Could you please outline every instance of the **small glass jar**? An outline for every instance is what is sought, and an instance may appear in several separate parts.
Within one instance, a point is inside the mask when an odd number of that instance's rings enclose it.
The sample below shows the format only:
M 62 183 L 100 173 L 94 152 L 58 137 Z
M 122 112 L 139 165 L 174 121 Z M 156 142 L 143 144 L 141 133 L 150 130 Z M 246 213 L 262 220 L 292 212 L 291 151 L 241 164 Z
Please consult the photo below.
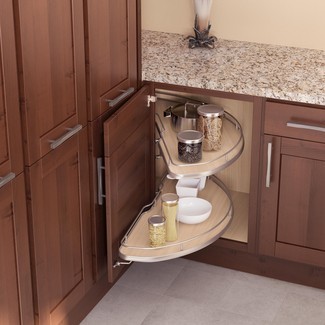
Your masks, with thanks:
M 212 104 L 205 104 L 207 105 L 202 105 L 198 107 L 198 111 L 199 117 L 197 127 L 198 130 L 204 134 L 203 142 L 203 151 L 209 151 L 218 150 L 221 148 L 222 132 L 223 119 L 224 113 L 224 109 L 218 105 Z
M 162 216 L 165 217 L 166 221 L 166 241 L 176 241 L 178 237 L 178 220 L 177 222 L 178 206 L 179 197 L 177 194 L 173 193 L 166 193 L 161 196 L 162 205 Z
M 194 163 L 199 162 L 202 158 L 202 145 L 203 135 L 201 132 L 194 130 L 185 130 L 177 133 L 178 143 L 178 158 L 183 162 L 190 163 Z
M 150 245 L 152 247 L 159 247 L 165 245 L 166 239 L 166 220 L 163 216 L 159 215 L 154 215 L 148 218 L 149 233 Z

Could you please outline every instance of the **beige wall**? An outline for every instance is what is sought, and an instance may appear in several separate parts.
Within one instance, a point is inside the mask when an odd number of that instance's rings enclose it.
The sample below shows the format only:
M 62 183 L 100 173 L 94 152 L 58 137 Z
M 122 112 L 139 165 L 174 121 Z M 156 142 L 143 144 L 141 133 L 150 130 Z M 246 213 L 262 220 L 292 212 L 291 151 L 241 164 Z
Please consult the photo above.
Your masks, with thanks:
M 211 16 L 211 34 L 223 39 L 240 40 L 301 47 L 325 50 L 325 0 L 213 0 Z M 188 35 L 193 34 L 194 16 L 194 9 L 193 0 L 142 0 L 142 25 L 144 29 L 159 31 L 163 31 Z

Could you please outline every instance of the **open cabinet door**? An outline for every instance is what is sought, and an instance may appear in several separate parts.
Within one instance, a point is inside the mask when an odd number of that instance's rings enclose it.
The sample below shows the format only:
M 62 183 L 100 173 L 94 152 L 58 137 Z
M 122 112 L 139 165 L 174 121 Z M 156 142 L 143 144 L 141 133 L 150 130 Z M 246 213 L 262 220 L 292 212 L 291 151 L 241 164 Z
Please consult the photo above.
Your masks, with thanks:
M 119 246 L 123 237 L 143 206 L 149 203 L 153 200 L 155 193 L 155 166 L 154 115 L 153 103 L 148 106 L 148 97 L 150 94 L 150 86 L 145 86 L 104 123 L 105 174 L 106 206 L 107 241 L 108 267 L 108 276 L 109 282 L 113 282 L 121 275 L 124 270 L 124 266 L 114 267 L 115 263 L 119 260 Z

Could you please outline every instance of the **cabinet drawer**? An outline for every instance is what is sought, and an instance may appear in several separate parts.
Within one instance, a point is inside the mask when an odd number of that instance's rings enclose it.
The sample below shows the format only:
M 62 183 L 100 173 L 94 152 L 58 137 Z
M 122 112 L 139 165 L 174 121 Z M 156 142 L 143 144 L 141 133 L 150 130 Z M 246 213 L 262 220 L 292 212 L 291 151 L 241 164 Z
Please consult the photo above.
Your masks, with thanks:
M 325 142 L 325 109 L 302 106 L 271 102 L 266 102 L 265 121 L 265 133 L 270 134 L 294 138 L 319 142 Z

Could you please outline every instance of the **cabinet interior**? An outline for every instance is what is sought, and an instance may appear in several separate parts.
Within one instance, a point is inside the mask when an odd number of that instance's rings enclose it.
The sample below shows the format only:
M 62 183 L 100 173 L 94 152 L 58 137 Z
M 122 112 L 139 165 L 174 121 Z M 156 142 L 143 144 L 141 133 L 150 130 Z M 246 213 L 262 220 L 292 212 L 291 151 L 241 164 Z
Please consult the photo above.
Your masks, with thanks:
M 222 106 L 226 112 L 234 116 L 241 126 L 244 139 L 244 147 L 243 151 L 238 159 L 221 170 L 215 173 L 215 174 L 225 185 L 230 192 L 234 208 L 234 214 L 233 219 L 227 231 L 220 237 L 225 240 L 230 240 L 243 243 L 248 243 L 248 225 L 250 190 L 251 168 L 252 138 L 253 116 L 253 103 L 245 101 L 225 98 L 221 98 L 185 93 L 157 89 L 156 94 L 158 99 L 156 105 L 156 112 L 163 109 L 164 110 L 174 103 L 188 101 L 192 100 L 204 103 L 218 104 Z M 157 147 L 156 172 L 157 187 L 168 172 L 166 163 Z

